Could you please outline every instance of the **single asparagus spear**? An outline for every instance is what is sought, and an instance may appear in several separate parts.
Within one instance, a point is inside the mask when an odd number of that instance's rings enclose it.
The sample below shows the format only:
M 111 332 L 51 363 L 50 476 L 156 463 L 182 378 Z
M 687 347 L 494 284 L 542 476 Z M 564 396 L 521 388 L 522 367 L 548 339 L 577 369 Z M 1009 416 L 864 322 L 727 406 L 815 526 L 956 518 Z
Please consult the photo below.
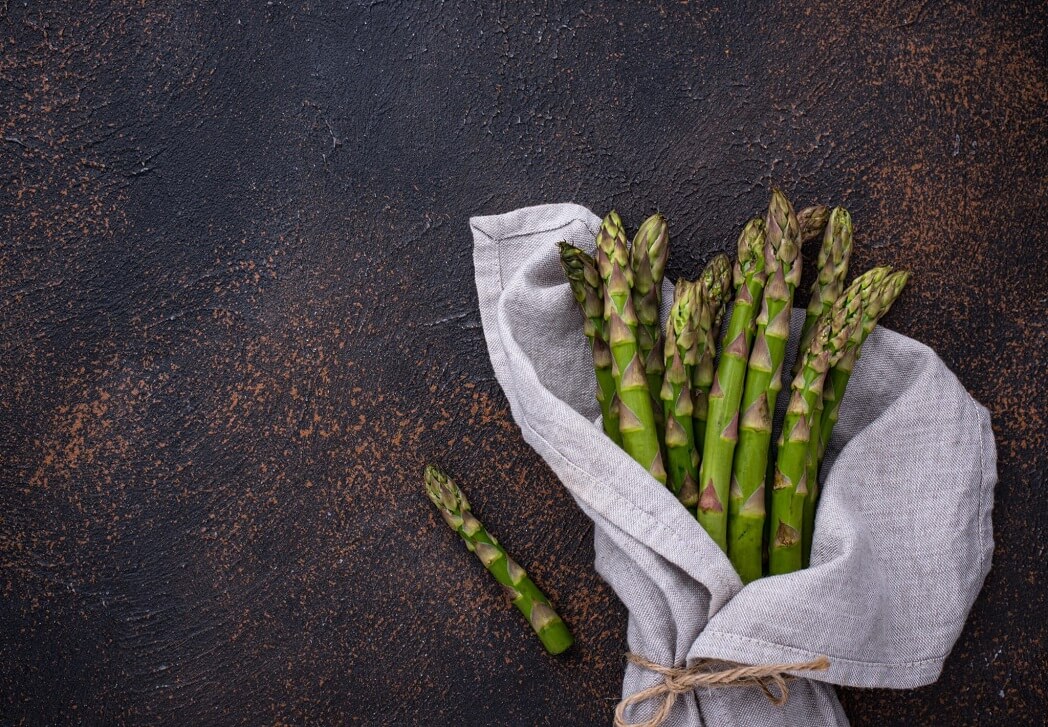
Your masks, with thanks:
M 848 342 L 843 357 L 829 370 L 822 399 L 814 412 L 812 430 L 816 435 L 810 441 L 807 462 L 807 479 L 809 487 L 804 506 L 804 523 L 802 543 L 802 560 L 805 567 L 809 563 L 814 529 L 814 521 L 820 489 L 818 477 L 819 468 L 833 427 L 838 417 L 840 403 L 863 342 L 898 296 L 908 280 L 909 272 L 891 273 L 890 267 L 876 267 L 857 277 L 849 287 L 846 294 L 860 296 L 863 308 L 861 325 L 857 327 Z
M 633 241 L 630 251 L 630 265 L 633 275 L 632 297 L 638 321 L 637 334 L 637 343 L 645 369 L 650 394 L 657 399 L 661 390 L 664 367 L 664 354 L 660 321 L 662 283 L 669 252 L 668 226 L 664 217 L 657 212 L 642 223 Z M 661 420 L 661 401 L 657 401 L 656 424 Z
M 910 275 L 908 271 L 889 272 L 891 268 L 876 268 L 863 275 L 870 275 L 871 279 L 866 284 L 870 289 L 867 306 L 864 310 L 862 328 L 858 337 L 848 349 L 838 363 L 831 369 L 824 399 L 825 412 L 821 429 L 817 463 L 821 463 L 833 429 L 838 419 L 840 406 L 856 360 L 860 357 L 862 344 L 874 329 L 879 321 L 890 309 L 908 282 Z M 856 285 L 862 276 L 851 284 Z
M 825 227 L 830 216 L 830 210 L 824 205 L 819 204 L 804 208 L 797 213 L 801 242 L 804 243 L 815 239 L 822 235 Z
M 533 582 L 522 567 L 518 565 L 470 512 L 470 505 L 453 480 L 433 465 L 426 465 L 424 477 L 427 494 L 450 527 L 458 533 L 470 551 L 478 557 L 485 567 L 503 587 L 512 603 L 525 616 L 549 654 L 559 654 L 571 646 L 574 640 L 566 625 L 553 609 L 548 599 Z
M 825 412 L 826 398 L 832 390 L 832 367 L 824 385 L 823 397 L 817 403 L 812 414 L 811 432 L 813 433 L 809 441 L 806 463 L 806 482 L 808 487 L 803 506 L 802 549 L 802 566 L 807 567 L 809 563 L 814 531 L 815 512 L 820 489 L 818 478 L 819 463 L 821 455 L 821 435 Z M 890 272 L 890 267 L 875 267 L 856 277 L 846 291 L 846 295 L 857 296 L 861 299 L 864 319 L 872 309 L 874 294 Z M 854 330 L 848 342 L 842 359 L 861 341 L 863 328 L 861 323 Z
M 844 207 L 836 207 L 828 216 L 817 261 L 818 271 L 816 280 L 812 283 L 810 298 L 801 335 L 798 351 L 803 352 L 809 347 L 816 320 L 830 308 L 843 289 L 851 254 L 853 231 L 851 217 Z M 813 436 L 810 441 L 807 463 L 809 490 L 804 509 L 804 526 L 802 530 L 802 561 L 804 568 L 809 564 L 814 525 L 815 505 L 819 494 L 818 470 L 820 437 Z M 813 414 L 813 431 L 820 432 L 823 419 L 823 402 L 820 401 Z M 803 356 L 799 353 L 793 369 L 794 376 L 799 372 Z
M 812 417 L 812 436 L 809 442 L 806 464 L 806 480 L 808 488 L 803 507 L 802 550 L 802 564 L 805 568 L 809 564 L 814 532 L 814 523 L 818 498 L 820 493 L 820 485 L 818 479 L 819 463 L 821 459 L 821 438 L 826 414 L 825 407 L 827 396 L 832 396 L 832 367 L 824 385 L 823 397 L 815 406 Z M 856 277 L 848 288 L 846 294 L 859 297 L 862 301 L 864 321 L 876 308 L 876 293 L 891 271 L 890 267 L 875 267 Z M 863 327 L 861 323 L 855 329 L 847 344 L 842 360 L 859 344 L 863 336 Z
M 561 264 L 569 283 L 573 295 L 584 316 L 584 332 L 590 342 L 597 383 L 596 398 L 600 405 L 604 430 L 607 436 L 621 447 L 622 440 L 619 430 L 617 408 L 613 406 L 615 395 L 615 384 L 612 372 L 612 359 L 605 332 L 604 314 L 603 284 L 592 257 L 578 248 L 566 242 L 559 243 Z
M 664 350 L 665 373 L 660 393 L 665 415 L 665 443 L 669 486 L 683 504 L 693 507 L 698 500 L 698 455 L 695 445 L 690 373 L 697 349 L 695 328 L 691 320 L 692 300 L 694 287 L 680 280 L 666 325 Z
M 799 226 L 791 204 L 779 190 L 774 189 L 767 214 L 764 252 L 767 281 L 748 365 L 740 408 L 741 413 L 729 500 L 729 532 L 728 553 L 744 584 L 762 576 L 763 535 L 766 509 L 764 484 L 768 466 L 768 455 L 772 434 L 772 421 L 777 395 L 782 387 L 782 367 L 789 337 L 793 295 L 801 273 Z
M 835 207 L 830 215 L 818 256 L 818 275 L 811 287 L 811 294 L 798 350 L 802 351 L 806 350 L 810 342 L 814 325 L 817 319 L 830 308 L 843 289 L 851 254 L 853 232 L 851 216 L 844 207 Z M 798 356 L 793 371 L 794 375 L 799 371 L 802 357 Z
M 719 334 L 726 301 L 732 290 L 732 264 L 727 255 L 720 253 L 712 258 L 695 284 L 695 295 L 692 299 L 692 310 L 691 319 L 696 329 L 696 343 L 698 350 L 692 372 L 692 392 L 694 408 L 693 417 L 697 449 L 701 450 L 704 443 L 708 410 L 708 398 L 714 377 L 714 363 L 716 356 L 716 341 Z
M 710 536 L 723 550 L 727 551 L 727 503 L 734 451 L 738 436 L 738 409 L 741 398 L 751 342 L 755 331 L 755 319 L 765 283 L 764 243 L 765 237 L 765 221 L 759 218 L 749 221 L 741 233 L 738 244 L 738 254 L 733 273 L 736 292 L 734 307 L 726 330 L 721 354 L 708 399 L 707 423 L 700 466 L 700 497 L 697 512 L 699 521 Z
M 609 346 L 612 354 L 612 370 L 618 397 L 619 424 L 624 450 L 646 469 L 658 482 L 665 483 L 666 479 L 648 384 L 637 344 L 637 330 L 638 322 L 631 293 L 633 275 L 629 264 L 626 239 L 620 218 L 613 210 L 604 219 L 596 240 L 597 246 L 596 263 L 604 283 L 604 317 Z
M 769 540 L 769 571 L 773 576 L 800 570 L 802 561 L 802 534 L 805 500 L 808 490 L 806 461 L 811 437 L 817 435 L 811 430 L 812 413 L 821 400 L 828 370 L 838 361 L 855 329 L 861 325 L 862 303 L 860 296 L 845 294 L 838 299 L 832 308 L 816 325 L 816 332 L 808 349 L 804 352 L 802 368 L 792 382 L 791 397 L 779 442 L 771 501 Z
M 819 439 L 824 413 L 824 400 L 820 399 L 814 406 L 811 418 L 811 432 L 805 457 L 805 479 L 807 488 L 802 505 L 801 552 L 801 568 L 809 567 L 814 531 L 814 523 L 817 503 L 821 488 L 818 479 L 818 461 Z M 824 385 L 824 395 L 829 386 L 828 374 Z

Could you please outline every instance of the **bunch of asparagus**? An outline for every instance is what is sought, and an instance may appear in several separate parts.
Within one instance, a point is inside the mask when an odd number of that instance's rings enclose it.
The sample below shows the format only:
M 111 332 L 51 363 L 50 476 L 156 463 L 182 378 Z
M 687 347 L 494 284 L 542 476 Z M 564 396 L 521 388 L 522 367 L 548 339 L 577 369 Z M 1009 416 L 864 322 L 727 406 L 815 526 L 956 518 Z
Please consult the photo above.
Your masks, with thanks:
M 750 220 L 739 235 L 735 265 L 722 253 L 714 257 L 695 281 L 678 280 L 667 320 L 660 323 L 662 280 L 670 251 L 666 218 L 657 213 L 642 223 L 630 246 L 620 216 L 612 210 L 602 221 L 593 256 L 566 242 L 560 243 L 561 262 L 574 297 L 585 318 L 584 331 L 591 347 L 604 432 L 693 511 L 708 534 L 729 556 L 743 581 L 795 571 L 808 564 L 819 492 L 818 474 L 850 375 L 864 341 L 904 288 L 909 273 L 876 266 L 844 287 L 852 246 L 852 221 L 847 210 L 816 205 L 797 212 L 781 191 L 774 189 L 765 216 Z M 775 451 L 772 447 L 773 419 L 787 353 L 794 296 L 801 278 L 801 244 L 821 238 L 817 266 L 790 386 L 788 407 Z M 729 296 L 735 299 L 716 358 L 717 338 Z

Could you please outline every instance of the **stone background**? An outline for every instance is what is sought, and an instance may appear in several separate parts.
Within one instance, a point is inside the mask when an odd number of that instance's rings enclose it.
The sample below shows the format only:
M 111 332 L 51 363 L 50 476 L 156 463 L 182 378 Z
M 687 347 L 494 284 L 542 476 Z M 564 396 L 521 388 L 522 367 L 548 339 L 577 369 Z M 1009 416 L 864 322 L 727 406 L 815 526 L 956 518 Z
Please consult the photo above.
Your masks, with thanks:
M 592 570 L 591 528 L 550 472 L 521 440 L 487 360 L 477 309 L 467 217 L 531 204 L 573 200 L 601 212 L 615 205 L 633 225 L 657 208 L 669 217 L 676 240 L 670 275 L 693 275 L 714 251 L 731 248 L 741 223 L 764 207 L 770 183 L 781 184 L 800 206 L 817 200 L 848 205 L 858 226 L 854 270 L 880 263 L 911 268 L 916 277 L 886 324 L 933 346 L 993 416 L 999 451 L 995 567 L 938 684 L 911 692 L 841 691 L 854 725 L 1040 725 L 1046 711 L 1046 302 L 1048 155 L 1048 12 L 1042 3 L 816 2 L 679 3 L 239 2 L 44 3 L 0 0 L 0 652 L 0 722 L 19 724 L 326 724 L 585 725 L 610 723 L 625 651 L 625 612 Z M 553 661 L 426 501 L 419 479 L 427 460 L 440 461 L 464 485 L 479 515 L 547 590 L 579 638 L 571 655 Z

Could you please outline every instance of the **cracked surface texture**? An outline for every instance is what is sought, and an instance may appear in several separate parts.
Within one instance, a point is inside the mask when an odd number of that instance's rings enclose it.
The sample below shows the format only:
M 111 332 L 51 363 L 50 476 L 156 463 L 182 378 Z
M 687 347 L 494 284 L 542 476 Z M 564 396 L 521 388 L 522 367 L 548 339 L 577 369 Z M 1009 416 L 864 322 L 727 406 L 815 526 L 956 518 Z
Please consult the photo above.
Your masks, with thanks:
M 615 206 L 632 228 L 657 209 L 668 216 L 674 241 L 668 276 L 694 275 L 715 251 L 731 249 L 741 225 L 765 206 L 770 183 L 780 184 L 800 207 L 816 201 L 849 206 L 856 224 L 854 271 L 879 263 L 911 268 L 914 280 L 885 323 L 934 347 L 993 417 L 999 452 L 994 569 L 938 684 L 911 692 L 841 691 L 853 725 L 1036 724 L 1047 709 L 1043 670 L 1047 659 L 1045 285 L 1048 173 L 1046 11 L 1036 3 L 841 2 L 440 4 L 369 2 L 0 3 L 0 591 L 0 723 L 606 725 L 618 693 L 625 649 L 625 612 L 592 570 L 592 529 L 550 472 L 520 438 L 488 364 L 474 291 L 468 218 L 543 202 L 576 201 L 600 213 Z M 552 599 L 579 641 L 565 658 L 550 659 L 490 578 L 439 520 L 420 483 L 424 461 L 440 462 L 466 491 L 477 513 Z

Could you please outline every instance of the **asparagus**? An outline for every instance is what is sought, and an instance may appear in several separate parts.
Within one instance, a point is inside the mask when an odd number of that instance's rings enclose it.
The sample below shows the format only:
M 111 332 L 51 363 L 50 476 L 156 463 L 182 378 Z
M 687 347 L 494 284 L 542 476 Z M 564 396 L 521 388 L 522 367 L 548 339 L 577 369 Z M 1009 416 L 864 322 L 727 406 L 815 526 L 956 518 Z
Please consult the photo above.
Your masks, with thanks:
M 723 348 L 708 399 L 708 414 L 700 466 L 700 496 L 697 513 L 700 522 L 710 536 L 723 550 L 727 551 L 727 501 L 734 449 L 738 436 L 738 411 L 750 348 L 755 329 L 755 317 L 765 282 L 764 246 L 765 222 L 759 218 L 750 221 L 743 230 L 738 241 L 738 254 L 733 273 L 736 292 L 734 308 L 725 334 Z
M 823 397 L 817 402 L 813 412 L 811 430 L 814 434 L 809 441 L 806 463 L 806 478 L 808 488 L 803 507 L 802 548 L 802 564 L 805 568 L 809 563 L 814 531 L 814 520 L 820 489 L 818 478 L 819 463 L 821 456 L 821 440 L 826 398 L 832 390 L 832 367 L 824 385 Z M 847 294 L 857 296 L 862 300 L 864 318 L 871 312 L 874 295 L 890 272 L 890 267 L 877 267 L 867 271 L 856 278 L 848 288 Z M 861 324 L 855 328 L 847 344 L 843 358 L 861 341 L 863 328 Z
M 818 256 L 818 274 L 811 288 L 811 294 L 798 350 L 805 351 L 810 343 L 816 320 L 829 309 L 841 293 L 849 265 L 852 248 L 852 224 L 850 215 L 844 207 L 836 207 L 830 215 Z M 823 401 L 819 401 L 813 414 L 812 431 L 819 432 L 820 436 L 811 437 L 806 467 L 809 490 L 804 505 L 804 525 L 802 529 L 802 565 L 808 567 L 814 528 L 815 510 L 820 488 L 818 478 L 819 450 L 824 409 Z M 793 372 L 798 373 L 802 360 L 802 356 L 798 355 Z M 864 310 L 868 310 L 868 300 L 864 299 Z
M 729 500 L 729 531 L 728 554 L 745 584 L 762 576 L 762 545 L 765 516 L 765 478 L 768 468 L 768 454 L 772 433 L 772 417 L 778 392 L 782 389 L 782 367 L 789 337 L 793 295 L 801 273 L 800 247 L 798 222 L 790 202 L 778 189 L 773 191 L 766 219 L 766 234 L 764 252 L 767 280 L 753 344 L 749 357 L 740 409 L 741 413 Z
M 818 269 L 817 278 L 811 286 L 811 294 L 798 350 L 802 351 L 806 350 L 810 342 L 815 321 L 830 308 L 843 289 L 852 250 L 852 223 L 850 215 L 844 207 L 836 207 L 830 214 L 818 255 L 817 265 Z M 795 375 L 799 370 L 802 359 L 798 356 L 793 372 Z
M 828 370 L 839 360 L 856 328 L 861 325 L 862 298 L 849 292 L 839 298 L 828 313 L 819 320 L 810 347 L 805 351 L 801 370 L 793 379 L 791 397 L 779 442 L 771 499 L 769 551 L 769 572 L 773 575 L 789 573 L 800 569 L 802 561 L 802 534 L 805 499 L 808 493 L 807 470 L 806 463 L 811 437 L 816 436 L 811 427 L 813 411 L 821 400 Z
M 833 368 L 831 368 L 824 386 L 823 396 L 818 402 L 813 412 L 811 430 L 814 434 L 809 441 L 806 463 L 806 479 L 808 487 L 803 506 L 802 549 L 802 564 L 805 568 L 809 563 L 814 531 L 814 524 L 817 502 L 820 492 L 818 478 L 819 464 L 821 457 L 821 446 L 822 430 L 825 417 L 826 396 L 832 396 L 832 386 Z M 846 294 L 860 297 L 862 302 L 864 319 L 873 311 L 875 294 L 890 272 L 890 267 L 875 267 L 856 277 L 849 286 Z M 861 341 L 863 328 L 861 323 L 855 329 L 847 344 L 843 358 Z
M 424 477 L 427 494 L 450 527 L 458 533 L 470 551 L 478 557 L 485 567 L 503 587 L 512 603 L 526 618 L 549 654 L 559 654 L 571 646 L 574 640 L 563 620 L 556 614 L 547 598 L 534 583 L 522 567 L 518 565 L 470 512 L 470 505 L 453 480 L 435 466 L 426 465 Z
M 861 298 L 863 309 L 861 324 L 855 330 L 841 358 L 829 371 L 821 400 L 813 418 L 812 431 L 817 434 L 810 442 L 807 463 L 807 477 L 809 488 L 804 505 L 804 525 L 802 543 L 802 560 L 805 566 L 809 563 L 814 527 L 814 521 L 820 489 L 818 472 L 833 427 L 837 420 L 841 401 L 855 362 L 864 341 L 901 292 L 909 277 L 908 271 L 892 273 L 890 267 L 876 267 L 857 277 L 850 286 L 846 294 L 857 295 Z
M 821 463 L 833 429 L 838 419 L 840 406 L 856 360 L 860 357 L 862 344 L 894 303 L 909 280 L 910 273 L 906 271 L 897 271 L 886 275 L 870 297 L 869 312 L 864 312 L 862 331 L 860 336 L 830 372 L 828 386 L 824 396 L 826 410 L 821 430 L 817 462 Z
M 658 397 L 662 384 L 662 377 L 664 369 L 662 335 L 660 320 L 662 283 L 669 252 L 668 226 L 664 217 L 657 212 L 642 223 L 633 241 L 630 251 L 630 265 L 633 275 L 632 297 L 638 321 L 637 334 L 637 343 L 644 366 L 650 393 L 653 397 Z M 661 402 L 657 402 L 656 421 L 660 420 Z
M 644 467 L 660 482 L 665 483 L 666 479 L 648 384 L 637 344 L 637 330 L 638 322 L 631 293 L 633 275 L 629 264 L 626 240 L 621 220 L 613 210 L 604 219 L 597 237 L 597 266 L 604 283 L 604 321 L 612 357 L 612 370 L 618 397 L 619 426 L 624 450 Z
M 694 287 L 684 281 L 678 281 L 675 297 L 666 325 L 664 351 L 665 374 L 660 393 L 665 413 L 665 431 L 666 459 L 669 487 L 684 505 L 693 507 L 697 501 L 698 454 L 695 445 L 690 372 L 694 365 L 697 349 L 696 332 L 691 316 Z
M 815 239 L 822 235 L 825 227 L 830 216 L 830 210 L 824 205 L 818 204 L 803 209 L 797 213 L 801 244 Z
M 592 257 L 578 248 L 566 242 L 560 242 L 560 260 L 574 297 L 585 318 L 584 332 L 590 342 L 597 383 L 596 398 L 600 405 L 604 430 L 607 436 L 620 446 L 623 442 L 619 430 L 617 407 L 613 406 L 616 394 L 612 368 L 612 358 L 605 331 L 604 316 L 603 284 Z
M 698 347 L 696 362 L 692 368 L 692 392 L 694 407 L 693 419 L 697 448 L 701 449 L 704 443 L 708 410 L 708 396 L 714 377 L 714 362 L 716 355 L 716 338 L 719 333 L 726 300 L 732 289 L 732 263 L 726 254 L 719 253 L 710 260 L 696 283 L 695 295 L 692 299 L 692 321 L 696 329 L 696 343 Z

